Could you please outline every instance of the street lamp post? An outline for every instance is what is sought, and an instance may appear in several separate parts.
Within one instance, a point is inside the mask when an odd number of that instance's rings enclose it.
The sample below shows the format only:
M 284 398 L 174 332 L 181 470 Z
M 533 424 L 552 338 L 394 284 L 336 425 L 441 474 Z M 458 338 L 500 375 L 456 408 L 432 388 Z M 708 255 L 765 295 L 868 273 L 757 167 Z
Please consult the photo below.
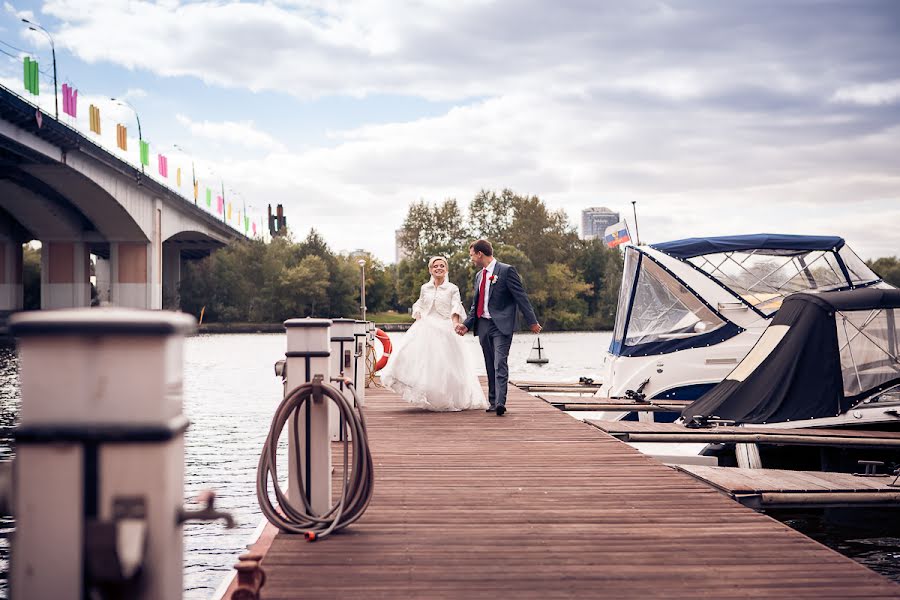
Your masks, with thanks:
M 138 128 L 139 140 L 139 153 L 141 152 L 142 140 L 142 135 L 140 119 L 137 111 L 130 103 L 123 99 L 111 98 L 112 101 L 129 108 L 133 111 L 136 118 Z M 144 174 L 144 165 L 143 161 L 139 159 L 141 167 L 141 173 Z
M 366 320 L 366 304 L 365 281 L 365 267 L 366 261 L 363 259 L 359 259 L 358 264 L 360 267 L 361 277 L 360 290 L 361 306 L 360 304 L 361 316 L 361 320 L 364 321 Z
M 54 90 L 55 114 L 56 121 L 59 119 L 58 110 L 58 98 L 57 75 L 57 71 L 55 51 L 55 45 L 52 37 L 47 30 L 38 24 L 32 22 L 22 17 L 21 21 L 31 26 L 28 28 L 33 31 L 40 31 L 47 35 L 51 45 L 52 60 L 53 68 Z

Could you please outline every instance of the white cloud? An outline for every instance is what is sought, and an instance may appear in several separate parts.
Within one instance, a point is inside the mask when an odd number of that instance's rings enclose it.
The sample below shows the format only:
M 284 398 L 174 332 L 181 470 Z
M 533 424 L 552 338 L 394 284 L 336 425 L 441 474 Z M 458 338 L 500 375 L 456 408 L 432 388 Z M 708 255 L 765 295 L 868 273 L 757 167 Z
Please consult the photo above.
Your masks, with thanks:
M 541 196 L 553 208 L 565 208 L 575 224 L 582 208 L 600 204 L 628 213 L 632 199 L 639 203 L 642 238 L 653 241 L 689 236 L 770 231 L 843 234 L 864 257 L 899 253 L 900 241 L 893 228 L 900 199 L 900 127 L 891 105 L 900 101 L 900 68 L 894 57 L 898 33 L 880 5 L 822 4 L 812 20 L 807 3 L 563 3 L 490 1 L 388 1 L 276 0 L 262 3 L 99 0 L 49 0 L 41 14 L 60 20 L 53 32 L 58 46 L 89 63 L 105 62 L 164 77 L 191 76 L 213 85 L 291 94 L 299 98 L 346 96 L 361 98 L 355 128 L 330 120 L 328 145 L 298 147 L 280 131 L 266 132 L 245 116 L 270 109 L 263 94 L 246 111 L 214 121 L 192 119 L 204 109 L 185 99 L 178 120 L 197 142 L 190 142 L 199 166 L 217 143 L 255 152 L 235 152 L 214 167 L 248 198 L 287 205 L 289 222 L 300 237 L 313 225 L 340 251 L 365 247 L 392 261 L 395 230 L 411 201 L 457 198 L 464 207 L 480 188 L 504 188 Z M 378 94 L 445 100 L 458 105 L 436 116 L 368 120 L 366 99 Z
M 839 103 L 848 103 L 871 106 L 900 103 L 900 79 L 892 81 L 855 85 L 840 88 L 832 95 L 832 101 Z
M 182 114 L 178 114 L 175 119 L 187 128 L 192 136 L 248 148 L 260 148 L 275 152 L 284 150 L 284 145 L 272 136 L 257 129 L 252 121 L 233 122 L 229 121 L 224 122 L 194 121 Z

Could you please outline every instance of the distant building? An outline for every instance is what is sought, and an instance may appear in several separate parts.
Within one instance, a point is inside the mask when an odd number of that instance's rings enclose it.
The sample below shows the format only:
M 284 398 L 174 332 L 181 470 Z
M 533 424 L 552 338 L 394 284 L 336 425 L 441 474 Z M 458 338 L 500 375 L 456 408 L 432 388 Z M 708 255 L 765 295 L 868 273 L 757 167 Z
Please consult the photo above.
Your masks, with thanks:
M 582 239 L 589 239 L 602 238 L 607 227 L 620 221 L 620 213 L 613 211 L 606 207 L 593 207 L 582 210 L 582 218 L 581 223 L 582 235 Z
M 403 260 L 408 257 L 408 253 L 403 247 L 400 240 L 402 235 L 403 229 L 396 229 L 395 232 L 395 263 L 398 264 Z

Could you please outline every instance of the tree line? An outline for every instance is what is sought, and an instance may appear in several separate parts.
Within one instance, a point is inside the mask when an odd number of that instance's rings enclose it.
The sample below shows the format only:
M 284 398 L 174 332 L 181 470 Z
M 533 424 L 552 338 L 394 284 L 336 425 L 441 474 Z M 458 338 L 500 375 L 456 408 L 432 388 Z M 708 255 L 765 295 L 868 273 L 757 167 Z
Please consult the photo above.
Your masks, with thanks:
M 411 204 L 398 236 L 404 258 L 397 264 L 385 264 L 369 254 L 334 254 L 314 229 L 300 243 L 280 236 L 267 244 L 257 241 L 240 241 L 184 268 L 180 292 L 181 309 L 196 315 L 204 308 L 204 321 L 246 322 L 275 322 L 294 317 L 317 316 L 350 316 L 359 314 L 360 258 L 365 261 L 367 311 L 372 312 L 394 311 L 405 315 L 419 295 L 420 286 L 429 280 L 427 263 L 431 255 L 447 256 L 451 280 L 459 286 L 465 305 L 470 304 L 475 270 L 468 257 L 468 244 L 479 237 L 491 240 L 498 259 L 516 265 L 543 326 L 552 330 L 607 329 L 613 325 L 622 265 L 621 252 L 609 249 L 599 240 L 581 240 L 563 211 L 552 211 L 536 196 L 519 196 L 508 189 L 498 193 L 482 190 L 464 210 L 452 199 L 433 205 L 422 201 Z
M 468 257 L 468 244 L 481 237 L 492 241 L 497 259 L 517 266 L 539 319 L 550 330 L 608 329 L 613 326 L 622 270 L 622 252 L 607 248 L 601 240 L 581 240 L 563 211 L 551 211 L 539 197 L 519 195 L 510 190 L 497 192 L 482 190 L 464 209 L 454 198 L 435 204 L 419 201 L 410 205 L 398 236 L 404 258 L 397 264 L 386 264 L 368 253 L 334 253 L 314 228 L 299 242 L 289 237 L 277 237 L 268 243 L 242 239 L 202 260 L 185 262 L 179 289 L 181 309 L 198 317 L 202 309 L 205 322 L 279 322 L 289 318 L 311 316 L 334 317 L 359 315 L 360 260 L 365 261 L 366 301 L 368 314 L 394 311 L 405 316 L 428 278 L 427 261 L 433 255 L 447 256 L 451 280 L 459 287 L 467 309 L 473 293 L 474 268 Z M 26 310 L 40 308 L 40 249 L 24 246 L 23 277 Z M 866 261 L 869 266 L 887 282 L 900 287 L 900 259 L 895 256 Z

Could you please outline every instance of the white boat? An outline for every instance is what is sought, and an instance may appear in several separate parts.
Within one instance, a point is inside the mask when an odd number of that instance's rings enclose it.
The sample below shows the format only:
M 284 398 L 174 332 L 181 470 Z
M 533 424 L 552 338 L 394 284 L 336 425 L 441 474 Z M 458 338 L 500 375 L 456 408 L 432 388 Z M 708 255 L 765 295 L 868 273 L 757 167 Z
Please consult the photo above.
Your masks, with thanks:
M 891 289 L 839 237 L 768 234 L 747 235 L 687 239 L 643 246 L 627 246 L 612 343 L 603 365 L 603 386 L 595 395 L 613 398 L 695 400 L 723 380 L 751 350 L 787 296 L 799 292 L 813 293 L 874 287 Z M 584 415 L 601 419 L 638 418 L 633 413 Z

